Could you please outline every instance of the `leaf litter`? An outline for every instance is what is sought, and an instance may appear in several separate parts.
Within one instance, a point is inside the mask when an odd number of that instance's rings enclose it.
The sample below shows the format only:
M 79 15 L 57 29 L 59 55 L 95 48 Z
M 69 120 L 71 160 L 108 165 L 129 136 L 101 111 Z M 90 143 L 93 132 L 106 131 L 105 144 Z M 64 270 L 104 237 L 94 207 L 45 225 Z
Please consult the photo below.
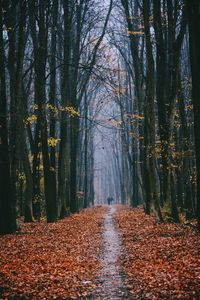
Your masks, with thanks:
M 189 300 L 196 299 L 200 299 L 200 236 L 194 227 L 181 224 L 169 223 L 157 223 L 154 217 L 145 215 L 141 208 L 131 208 L 126 206 L 117 212 L 115 218 L 121 237 L 124 248 L 124 253 L 121 258 L 121 262 L 124 272 L 127 276 L 128 280 L 127 286 L 129 289 L 133 299 L 147 299 L 151 300 L 166 299 L 185 299 Z
M 113 298 L 112 292 L 102 293 L 102 272 L 105 267 L 105 262 L 102 256 L 107 255 L 105 251 L 104 226 L 106 217 L 111 209 L 107 206 L 102 207 L 90 208 L 55 223 L 47 224 L 46 221 L 22 224 L 20 233 L 0 237 L 0 300 L 28 299 L 32 300 L 71 299 L 139 299 L 143 300 L 176 299 L 184 299 L 189 300 L 200 299 L 200 239 L 199 234 L 194 227 L 181 224 L 166 223 L 158 224 L 152 216 L 146 216 L 141 208 L 132 208 L 125 206 L 116 206 L 115 212 L 112 216 L 114 225 L 120 242 L 119 251 L 115 249 L 118 256 L 116 260 L 112 259 L 117 268 L 116 281 L 120 282 L 119 290 L 123 291 L 125 296 Z M 121 272 L 126 280 L 118 279 Z M 103 287 L 110 286 L 104 282 Z M 110 265 L 111 271 L 114 266 Z M 117 288 L 116 283 L 115 294 Z
M 38 222 L 21 224 L 21 234 L 14 234 L 0 237 L 0 299 L 75 299 L 89 296 L 97 284 L 97 279 L 101 268 L 101 264 L 99 258 L 102 246 L 101 241 L 103 226 L 103 216 L 108 208 L 105 207 L 88 209 L 52 224 L 42 222 Z

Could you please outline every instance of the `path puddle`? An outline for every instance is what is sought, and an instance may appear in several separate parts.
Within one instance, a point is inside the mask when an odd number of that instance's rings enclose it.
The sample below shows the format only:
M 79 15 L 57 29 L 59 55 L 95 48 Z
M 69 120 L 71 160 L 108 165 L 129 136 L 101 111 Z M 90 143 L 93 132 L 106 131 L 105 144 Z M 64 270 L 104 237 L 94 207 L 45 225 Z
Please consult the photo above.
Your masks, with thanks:
M 118 260 L 120 256 L 121 247 L 119 235 L 115 227 L 113 219 L 113 215 L 116 210 L 116 206 L 111 206 L 109 211 L 105 217 L 104 226 L 105 229 L 103 237 L 104 249 L 102 256 L 102 263 L 103 267 L 100 276 L 100 285 L 92 299 L 107 299 L 111 300 L 128 299 L 126 295 L 126 291 L 124 285 L 124 279 L 121 273 L 119 262 Z

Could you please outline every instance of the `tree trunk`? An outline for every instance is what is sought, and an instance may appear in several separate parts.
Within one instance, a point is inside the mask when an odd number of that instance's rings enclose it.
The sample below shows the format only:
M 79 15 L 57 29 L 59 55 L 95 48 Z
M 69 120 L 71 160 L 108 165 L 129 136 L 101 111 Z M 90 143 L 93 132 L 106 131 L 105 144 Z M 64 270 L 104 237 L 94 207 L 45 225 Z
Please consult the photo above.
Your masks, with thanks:
M 35 127 L 34 136 L 33 142 L 31 136 L 31 131 L 30 127 L 28 127 L 28 131 L 31 145 L 32 145 L 33 159 L 32 173 L 33 183 L 33 197 L 32 201 L 33 205 L 33 214 L 35 219 L 39 220 L 41 216 L 41 206 L 42 196 L 40 184 L 41 174 L 40 167 L 41 159 L 40 155 L 41 149 L 40 125 L 38 121 L 38 109 L 37 112 L 37 122 Z M 34 70 L 36 75 L 38 73 L 37 67 L 38 69 L 38 64 L 37 60 L 38 54 L 38 39 L 36 27 L 36 19 L 38 15 L 38 12 L 35 6 L 35 1 L 33 0 L 28 0 L 28 8 L 30 27 L 31 36 L 33 44 L 34 62 Z M 39 106 L 38 105 L 38 96 L 37 98 L 38 84 L 39 84 L 37 76 L 34 77 L 35 100 L 35 105 Z
M 5 71 L 5 61 L 4 50 L 3 27 L 3 15 L 2 17 L 3 11 L 2 0 L 0 2 L 0 46 L 1 44 L 0 51 L 0 70 L 1 68 L 0 77 L 0 196 L 0 234 L 6 234 L 15 232 L 17 227 L 16 225 L 15 212 L 13 200 L 13 196 L 11 186 L 10 162 L 9 159 L 8 135 L 7 122 L 7 99 L 6 94 Z
M 149 149 L 146 159 L 149 161 L 149 165 L 150 195 L 151 199 L 150 200 L 159 221 L 163 221 L 162 214 L 161 214 L 159 198 L 159 193 L 156 172 L 156 166 L 155 143 L 156 132 L 155 127 L 155 106 L 154 102 L 155 96 L 155 92 L 154 94 L 155 88 L 154 86 L 155 82 L 155 75 L 153 54 L 151 41 L 150 36 L 150 25 L 149 21 L 150 17 L 150 6 L 148 0 L 144 0 L 143 3 L 144 28 L 145 32 L 146 46 L 147 66 L 146 83 L 146 104 L 145 102 L 146 107 L 145 122 L 146 129 L 147 143 L 146 147 L 150 148 Z
M 197 197 L 196 214 L 198 222 L 198 227 L 200 230 L 200 137 L 199 133 L 200 123 L 200 100 L 199 102 L 200 96 L 200 51 L 199 53 L 200 45 L 200 37 L 199 33 L 200 23 L 200 1 L 192 1 L 186 0 L 187 6 L 189 25 L 190 47 L 191 70 L 192 76 L 192 95 L 194 110 L 194 127 L 195 141 L 196 163 L 197 185 Z
M 58 195 L 59 217 L 62 218 L 67 216 L 69 208 L 69 188 L 70 184 L 69 179 L 69 155 L 70 151 L 69 140 L 69 116 L 67 116 L 66 112 L 62 111 L 61 115 L 60 138 L 60 145 L 58 163 Z M 64 54 L 63 58 L 65 63 L 61 74 L 62 78 L 62 84 L 61 88 L 62 94 L 62 106 L 63 108 L 69 105 L 70 91 L 71 90 L 70 85 L 70 79 L 69 75 L 70 69 L 69 65 L 71 56 L 70 51 L 71 53 L 71 19 L 70 2 L 65 0 L 63 4 L 64 16 Z
M 46 39 L 45 16 L 46 1 L 40 0 L 39 5 L 39 29 L 38 38 L 39 44 L 37 62 L 38 67 L 37 68 L 36 76 L 38 81 L 37 88 L 37 93 L 38 111 L 39 115 L 38 117 L 38 121 L 40 125 L 41 138 L 42 150 L 43 166 L 44 172 L 44 182 L 45 198 L 46 208 L 47 222 L 54 222 L 57 216 L 56 211 L 55 185 L 55 179 L 53 175 L 54 172 L 51 172 L 50 167 L 48 144 L 47 122 L 46 117 L 46 96 L 45 85 L 46 81 L 45 77 L 46 73 L 46 46 L 47 48 Z
M 49 105 L 50 103 L 50 137 L 55 138 L 56 138 L 56 131 L 55 133 L 56 127 L 55 116 L 56 94 L 56 54 L 57 46 L 56 48 L 57 40 L 57 32 L 58 10 L 58 0 L 54 0 L 52 6 L 53 4 L 53 19 L 51 33 L 51 52 L 50 71 L 51 75 L 50 80 Z M 56 147 L 51 147 L 50 150 L 50 171 L 52 179 L 53 184 L 52 188 L 53 196 L 55 200 L 57 213 L 56 214 L 58 215 L 57 191 L 57 186 L 56 182 L 57 180 L 56 176 L 57 172 L 56 163 Z

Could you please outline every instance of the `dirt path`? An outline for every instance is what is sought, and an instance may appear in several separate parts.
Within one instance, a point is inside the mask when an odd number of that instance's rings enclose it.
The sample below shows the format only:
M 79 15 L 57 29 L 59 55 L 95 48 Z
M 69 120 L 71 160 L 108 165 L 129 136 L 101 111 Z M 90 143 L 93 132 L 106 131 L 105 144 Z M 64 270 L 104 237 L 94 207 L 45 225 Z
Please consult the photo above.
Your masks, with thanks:
M 121 247 L 121 242 L 119 234 L 116 228 L 114 223 L 113 216 L 115 213 L 117 208 L 115 206 L 111 206 L 109 212 L 105 215 L 104 226 L 104 231 L 103 238 L 104 248 L 101 259 L 103 267 L 101 272 L 100 279 L 100 286 L 96 293 L 93 297 L 93 299 L 111 299 L 109 300 L 127 299 L 125 288 L 124 276 L 122 274 L 119 262 L 120 254 L 122 250 Z

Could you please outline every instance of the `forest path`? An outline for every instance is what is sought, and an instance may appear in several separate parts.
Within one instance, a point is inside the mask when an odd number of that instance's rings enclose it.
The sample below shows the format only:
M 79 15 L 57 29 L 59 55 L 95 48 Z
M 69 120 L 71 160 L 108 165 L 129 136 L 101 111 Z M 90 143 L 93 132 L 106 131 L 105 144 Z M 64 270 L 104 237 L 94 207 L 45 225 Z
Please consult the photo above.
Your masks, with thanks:
M 20 224 L 21 230 L 16 234 L 0 236 L 0 299 L 43 300 L 64 300 L 68 299 L 81 300 L 131 300 L 136 299 L 140 300 L 165 299 L 200 299 L 200 244 L 199 233 L 194 227 L 187 224 L 157 223 L 154 217 L 145 215 L 142 208 L 131 208 L 127 206 L 113 205 L 106 205 L 86 209 L 54 223 L 46 223 L 45 219 L 40 222 L 24 223 L 21 219 Z
M 113 217 L 117 210 L 117 206 L 111 206 L 108 212 L 106 213 L 104 221 L 103 245 L 103 252 L 101 258 L 103 267 L 101 271 L 100 278 L 100 286 L 98 290 L 96 295 L 93 295 L 93 299 L 110 299 L 115 300 L 122 299 L 126 299 L 125 279 L 122 272 L 119 259 L 122 251 L 121 241 L 118 230 L 115 225 Z

